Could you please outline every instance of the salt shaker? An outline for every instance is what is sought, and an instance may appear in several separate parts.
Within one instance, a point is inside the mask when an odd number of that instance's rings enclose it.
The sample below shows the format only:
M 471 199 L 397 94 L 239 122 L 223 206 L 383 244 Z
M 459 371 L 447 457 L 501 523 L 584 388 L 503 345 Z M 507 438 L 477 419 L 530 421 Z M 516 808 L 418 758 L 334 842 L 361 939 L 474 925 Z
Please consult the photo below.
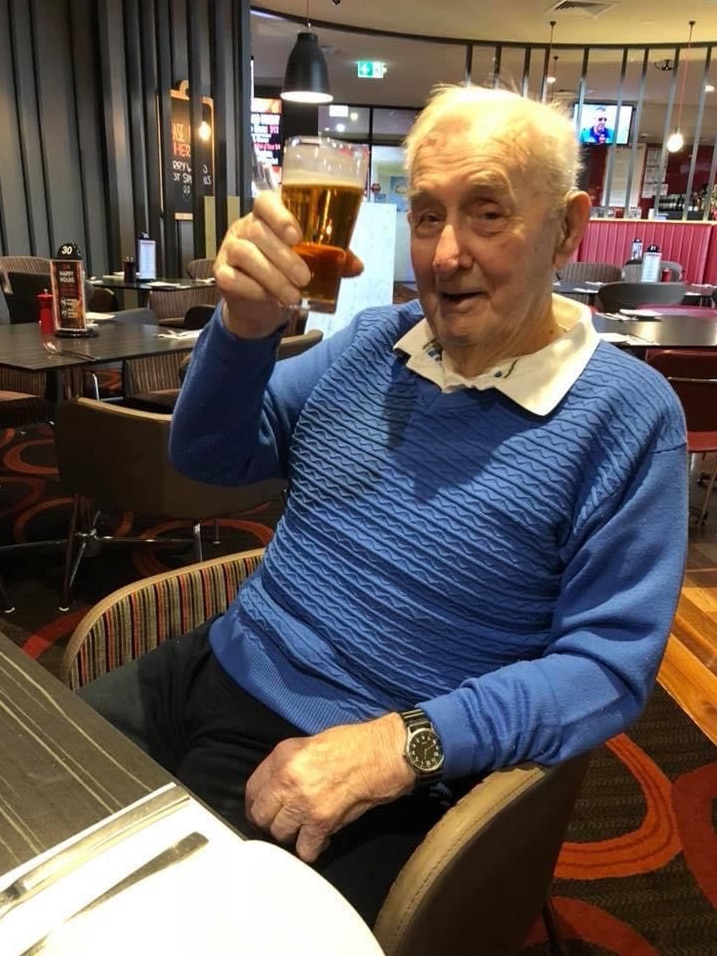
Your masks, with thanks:
M 36 295 L 38 319 L 41 334 L 51 334 L 55 332 L 54 323 L 54 296 L 46 289 Z

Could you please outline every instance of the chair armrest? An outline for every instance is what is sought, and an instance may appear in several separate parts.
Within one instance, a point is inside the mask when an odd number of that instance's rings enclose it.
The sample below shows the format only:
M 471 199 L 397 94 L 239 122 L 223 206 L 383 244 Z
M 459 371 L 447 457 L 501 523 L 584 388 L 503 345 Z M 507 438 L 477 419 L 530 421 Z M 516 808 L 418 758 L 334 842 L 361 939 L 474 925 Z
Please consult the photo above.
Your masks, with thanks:
M 590 758 L 587 753 L 549 768 L 528 763 L 495 771 L 478 783 L 433 826 L 398 874 L 372 929 L 387 956 L 431 956 L 438 951 L 458 956 L 471 956 L 478 951 L 489 953 L 517 953 L 547 899 L 554 868 Z
M 189 632 L 213 616 L 224 611 L 234 598 L 239 587 L 259 566 L 265 549 L 261 548 L 221 557 L 152 576 L 126 586 L 110 594 L 90 609 L 77 626 L 64 651 L 59 670 L 59 678 L 72 689 L 76 689 L 117 667 L 142 655 L 167 640 Z

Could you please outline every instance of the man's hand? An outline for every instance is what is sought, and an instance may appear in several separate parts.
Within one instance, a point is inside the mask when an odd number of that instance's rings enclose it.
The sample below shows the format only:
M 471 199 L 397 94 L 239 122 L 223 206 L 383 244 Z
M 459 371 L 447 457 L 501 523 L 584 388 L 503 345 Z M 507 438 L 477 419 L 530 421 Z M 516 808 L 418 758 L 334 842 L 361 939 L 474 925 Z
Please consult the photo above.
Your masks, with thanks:
M 398 714 L 389 714 L 367 723 L 337 726 L 311 737 L 289 739 L 281 742 L 257 768 L 247 783 L 246 808 L 249 821 L 270 832 L 277 841 L 289 843 L 295 841 L 297 854 L 306 862 L 313 862 L 328 845 L 331 835 L 372 807 L 395 799 L 413 790 L 415 775 L 403 757 L 406 732 L 404 723 Z
M 309 268 L 293 249 L 301 238 L 300 228 L 295 218 L 284 205 L 278 193 L 266 190 L 258 193 L 251 212 L 233 223 L 226 234 L 215 260 L 214 273 L 218 289 L 224 299 L 223 319 L 228 329 L 241 338 L 265 338 L 286 322 L 286 310 L 300 303 L 302 287 L 308 284 L 311 274 Z M 360 274 L 363 269 L 362 262 L 348 252 L 343 272 L 346 277 Z

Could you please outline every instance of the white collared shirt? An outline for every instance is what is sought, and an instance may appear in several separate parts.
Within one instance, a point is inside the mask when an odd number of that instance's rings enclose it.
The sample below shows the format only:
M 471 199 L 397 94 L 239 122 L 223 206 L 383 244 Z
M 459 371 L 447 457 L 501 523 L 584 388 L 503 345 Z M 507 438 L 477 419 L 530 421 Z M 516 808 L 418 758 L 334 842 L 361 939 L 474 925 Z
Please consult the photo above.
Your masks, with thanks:
M 394 350 L 408 354 L 407 368 L 433 382 L 444 392 L 450 392 L 463 388 L 474 388 L 480 390 L 495 388 L 527 410 L 537 415 L 547 415 L 558 405 L 581 374 L 600 341 L 592 323 L 592 313 L 588 307 L 554 294 L 559 314 L 560 337 L 534 353 L 510 358 L 476 376 L 467 378 L 456 371 L 450 358 L 442 352 L 426 319 L 422 319 L 394 345 Z

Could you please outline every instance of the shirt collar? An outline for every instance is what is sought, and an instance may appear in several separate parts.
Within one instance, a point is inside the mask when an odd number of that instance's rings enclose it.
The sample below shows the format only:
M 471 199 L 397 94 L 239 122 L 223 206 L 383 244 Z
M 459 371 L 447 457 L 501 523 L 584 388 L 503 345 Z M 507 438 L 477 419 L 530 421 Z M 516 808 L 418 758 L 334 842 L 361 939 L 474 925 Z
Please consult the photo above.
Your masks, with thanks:
M 449 357 L 442 353 L 425 318 L 420 319 L 394 346 L 394 350 L 408 354 L 407 368 L 436 384 L 445 393 L 464 388 L 474 388 L 481 391 L 496 388 L 529 412 L 543 416 L 549 414 L 565 396 L 583 371 L 600 340 L 593 326 L 590 309 L 586 306 L 558 295 L 552 295 L 562 335 L 538 351 L 527 355 L 509 358 L 479 375 L 467 378 L 456 372 Z

